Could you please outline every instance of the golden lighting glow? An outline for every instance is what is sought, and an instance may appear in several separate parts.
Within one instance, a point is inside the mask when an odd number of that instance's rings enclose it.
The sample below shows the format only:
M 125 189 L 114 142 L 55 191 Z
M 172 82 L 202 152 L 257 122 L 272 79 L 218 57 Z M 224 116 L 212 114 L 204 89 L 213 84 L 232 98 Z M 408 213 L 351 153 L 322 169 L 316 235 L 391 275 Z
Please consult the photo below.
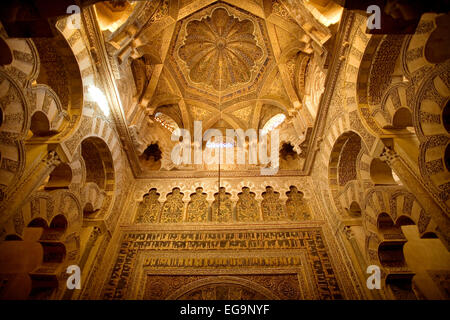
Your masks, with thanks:
M 88 91 L 89 95 L 90 95 L 92 100 L 96 102 L 101 110 L 105 116 L 109 116 L 110 114 L 109 106 L 106 98 L 102 91 L 94 85 L 90 85 Z
M 340 21 L 343 11 L 343 7 L 340 6 L 333 2 L 331 2 L 321 10 L 317 9 L 318 5 L 313 2 L 315 1 L 307 0 L 304 3 L 313 16 L 321 23 L 327 27 Z
M 285 121 L 286 117 L 284 114 L 277 114 L 267 121 L 262 130 L 263 134 L 266 134 L 276 128 L 280 125 Z
M 234 142 L 214 142 L 208 141 L 206 145 L 206 147 L 211 149 L 226 148 L 232 148 L 236 145 L 235 144 Z
M 94 5 L 95 10 L 100 28 L 102 31 L 107 30 L 111 32 L 115 32 L 121 25 L 123 25 L 132 13 L 136 5 L 136 2 L 131 2 L 125 1 L 121 3 L 114 4 L 107 2 L 99 2 Z
M 153 116 L 154 120 L 158 122 L 160 125 L 168 130 L 172 133 L 174 130 L 178 128 L 178 125 L 169 117 L 164 114 L 160 112 L 158 112 Z

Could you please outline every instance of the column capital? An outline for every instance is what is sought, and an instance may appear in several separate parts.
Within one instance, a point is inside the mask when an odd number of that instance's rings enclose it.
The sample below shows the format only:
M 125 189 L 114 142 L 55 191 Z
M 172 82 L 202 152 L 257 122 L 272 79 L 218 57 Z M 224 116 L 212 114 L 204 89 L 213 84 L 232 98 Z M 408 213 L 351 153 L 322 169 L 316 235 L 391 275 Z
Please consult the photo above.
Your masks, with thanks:
M 100 227 L 96 226 L 94 226 L 92 231 L 90 235 L 90 240 L 91 238 L 94 243 L 97 239 L 102 233 L 102 231 Z
M 60 158 L 56 151 L 50 151 L 47 155 L 47 157 L 41 161 L 45 162 L 46 166 L 50 167 L 53 166 L 57 166 L 61 163 L 61 159 Z
M 353 231 L 351 227 L 352 226 L 345 226 L 343 229 L 344 234 L 348 240 L 350 240 L 354 238 L 355 236 Z
M 387 147 L 385 147 L 381 155 L 380 156 L 380 160 L 381 160 L 388 163 L 389 164 L 399 157 L 399 156 L 396 152 L 396 151 L 391 148 Z

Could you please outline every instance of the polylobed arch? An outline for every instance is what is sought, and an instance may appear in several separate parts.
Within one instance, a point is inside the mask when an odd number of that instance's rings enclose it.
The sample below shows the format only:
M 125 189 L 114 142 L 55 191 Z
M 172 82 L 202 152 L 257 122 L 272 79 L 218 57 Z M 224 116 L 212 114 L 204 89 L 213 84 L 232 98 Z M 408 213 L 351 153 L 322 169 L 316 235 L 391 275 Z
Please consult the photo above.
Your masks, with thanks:
M 345 131 L 335 139 L 330 152 L 328 166 L 328 179 L 330 192 L 338 211 L 343 214 L 346 213 L 353 218 L 359 218 L 360 214 L 356 211 L 349 211 L 352 201 L 361 201 L 360 196 L 360 188 L 359 179 L 367 180 L 368 173 L 366 168 L 367 158 L 367 148 L 366 144 L 360 135 L 354 131 Z
M 47 239 L 56 240 L 60 239 L 61 237 L 66 231 L 68 227 L 68 220 L 64 214 L 56 214 L 52 219 L 49 224 L 44 218 L 40 217 L 35 218 L 28 223 L 28 228 L 42 228 L 43 232 L 41 238 L 47 240 Z
M 375 158 L 371 161 L 370 166 L 370 175 L 372 182 L 376 185 L 393 185 L 397 184 L 394 178 L 393 173 L 391 168 L 387 163 L 383 161 L 378 158 Z
M 114 190 L 115 176 L 114 166 L 111 152 L 108 146 L 101 138 L 95 137 L 88 137 L 81 142 L 81 152 L 86 168 L 86 183 L 91 182 L 96 183 L 99 188 L 107 192 L 111 192 Z
M 298 153 L 295 150 L 293 143 L 292 143 L 288 141 L 285 141 L 280 144 L 279 154 L 280 152 L 280 157 L 285 159 L 289 156 L 296 158 L 298 157 Z
M 403 252 L 403 247 L 405 243 L 405 240 L 399 240 L 395 241 L 384 241 L 379 244 L 378 251 L 378 257 L 382 267 L 389 269 L 396 269 L 405 268 L 406 264 Z
M 328 168 L 328 175 L 330 187 L 331 189 L 336 191 L 341 187 L 353 180 L 357 179 L 358 173 L 358 164 L 357 162 L 358 156 L 363 148 L 362 139 L 358 134 L 352 131 L 348 131 L 340 135 L 336 140 L 331 151 Z
M 381 102 L 378 104 L 370 107 L 372 111 L 371 116 L 379 128 L 383 129 L 386 134 L 392 133 L 401 134 L 407 133 L 413 131 L 412 101 L 411 94 L 412 87 L 406 81 L 404 75 L 399 74 L 394 77 L 402 80 L 395 80 L 383 94 Z M 366 120 L 371 120 L 367 118 Z
M 36 241 L 55 242 L 60 242 L 64 244 L 67 250 L 68 262 L 75 262 L 79 248 L 79 241 L 77 237 L 82 224 L 82 215 L 81 208 L 78 197 L 70 191 L 58 189 L 51 191 L 38 191 L 31 196 L 29 200 L 25 202 L 20 210 L 18 211 L 17 216 L 10 219 L 19 219 L 23 221 L 23 225 L 19 226 L 7 222 L 6 227 L 5 234 L 16 234 L 26 239 L 25 231 L 31 229 L 37 238 Z M 36 228 L 42 228 L 41 233 L 37 232 Z M 57 203 L 64 204 L 60 206 Z
M 385 235 L 389 233 L 390 234 L 402 234 L 401 227 L 403 226 L 410 225 L 414 225 L 416 224 L 410 217 L 403 214 L 398 217 L 395 221 L 392 219 L 391 215 L 385 212 L 383 212 L 378 215 L 377 220 L 377 227 L 380 232 Z
M 395 224 L 399 227 L 407 225 L 415 225 L 415 222 L 409 217 L 405 215 L 400 215 L 396 220 Z
M 24 172 L 26 163 L 25 158 L 26 153 L 24 140 L 28 132 L 30 123 L 29 109 L 30 105 L 22 88 L 23 86 L 17 79 L 9 74 L 3 68 L 0 71 L 0 86 L 5 89 L 0 94 L 0 99 L 4 100 L 0 108 L 0 135 L 9 137 L 8 149 L 7 153 L 4 147 L 4 141 L 0 150 L 0 159 L 4 163 L 9 159 L 15 164 L 6 170 L 0 170 L 0 192 L 4 200 L 13 189 Z M 9 214 L 4 215 L 2 221 L 14 211 L 8 208 L 9 201 L 1 201 L 0 207 L 0 211 L 6 210 Z M 14 71 L 21 72 L 10 65 L 10 71 Z
M 356 84 L 357 88 L 357 104 L 362 116 L 362 120 L 367 127 L 378 136 L 384 133 L 389 134 L 391 130 L 404 130 L 413 126 L 410 93 L 411 85 L 405 82 L 407 73 L 401 62 L 404 62 L 403 51 L 405 35 L 372 35 L 369 40 L 362 55 L 361 64 L 359 68 Z
M 382 234 L 383 240 L 379 243 L 377 251 L 378 259 L 381 265 L 384 269 L 386 273 L 385 283 L 388 290 L 395 298 L 402 298 L 415 299 L 415 295 L 412 289 L 412 281 L 414 274 L 410 272 L 404 254 L 404 246 L 407 241 L 402 231 L 401 226 L 415 224 L 411 218 L 403 215 L 397 218 L 395 224 L 390 214 L 383 212 L 377 216 L 377 224 L 378 232 Z
M 45 84 L 33 84 L 31 89 L 33 98 L 30 102 L 30 106 L 32 110 L 32 116 L 29 131 L 28 138 L 34 141 L 39 141 L 45 143 L 49 140 L 60 140 L 59 133 L 65 133 L 69 129 L 68 122 L 72 111 L 64 110 L 64 107 L 58 95 L 52 88 Z
M 404 38 L 404 35 L 373 35 L 369 40 L 364 52 L 358 74 L 357 87 L 358 100 L 359 104 L 370 105 L 374 106 L 380 104 L 382 100 L 383 94 L 388 88 L 390 84 L 395 71 L 397 61 L 400 56 Z
M 400 300 L 416 300 L 417 298 L 413 286 L 412 280 L 414 275 L 410 273 L 403 274 L 387 274 L 385 281 L 386 285 L 393 297 Z
M 295 149 L 294 145 L 295 144 L 289 141 L 282 141 L 279 146 L 279 160 L 280 158 L 279 167 L 280 169 L 293 170 L 299 169 L 301 165 L 300 156 Z
M 57 270 L 61 268 L 66 258 L 67 252 L 64 236 L 68 226 L 68 222 L 65 214 L 56 214 L 51 220 L 49 224 L 44 217 L 37 217 L 28 222 L 21 237 L 17 234 L 10 234 L 6 236 L 0 250 L 6 255 L 8 252 L 20 250 L 21 254 L 26 254 L 29 258 L 25 264 L 18 261 L 15 256 L 11 256 L 12 260 L 8 263 L 3 263 L 2 268 L 3 272 L 7 273 L 11 279 L 20 278 L 24 278 L 24 281 L 18 281 L 24 287 L 18 291 L 13 288 L 7 288 L 9 294 L 15 295 L 21 299 L 49 298 L 55 291 L 59 284 Z
M 408 108 L 404 107 L 400 107 L 402 108 L 397 109 L 394 114 L 393 116 L 392 125 L 393 129 L 403 129 L 414 126 L 413 125 L 412 120 L 412 116 L 411 112 Z
M 40 217 L 36 218 L 35 218 L 28 223 L 28 227 L 35 227 L 44 228 L 48 228 L 48 224 L 46 220 Z
M 57 214 L 59 215 L 54 216 L 51 221 L 49 227 L 52 229 L 64 232 L 67 228 L 68 224 L 67 218 L 62 214 Z
M 24 73 L 22 87 L 31 90 L 28 101 L 28 106 L 31 111 L 29 117 L 25 117 L 26 129 L 35 141 L 59 140 L 67 135 L 72 128 L 76 127 L 76 123 L 68 126 L 71 116 L 76 116 L 72 119 L 80 119 L 83 103 L 83 88 L 81 75 L 75 55 L 61 33 L 52 27 L 52 38 L 19 39 L 15 38 L 5 40 L 14 52 L 13 60 L 10 66 L 13 75 Z
M 57 95 L 61 102 L 63 109 L 68 111 L 73 110 L 81 111 L 83 100 L 83 88 L 81 75 L 76 58 L 68 43 L 57 30 L 53 38 L 34 38 L 33 42 L 39 56 L 39 74 L 35 82 L 48 85 Z
M 35 137 L 40 137 L 47 136 L 52 134 L 50 130 L 50 123 L 45 113 L 41 111 L 37 111 L 32 115 L 31 119 L 30 130 Z
M 450 175 L 448 169 L 450 152 L 448 145 L 450 141 L 450 137 L 448 131 L 449 125 L 448 121 L 450 92 L 449 90 L 450 86 L 445 79 L 449 79 L 450 71 L 447 64 L 443 63 L 435 66 L 432 71 L 425 74 L 424 79 L 418 89 L 415 101 L 414 116 L 416 120 L 415 127 L 419 140 L 418 168 L 422 179 L 436 199 L 441 199 L 443 206 L 443 210 L 441 214 L 446 215 L 445 211 L 450 209 L 449 192 L 447 186 Z M 430 122 L 431 117 L 434 122 Z
M 394 222 L 388 213 L 384 212 L 383 212 L 379 214 L 377 218 L 377 224 L 378 230 L 385 230 L 390 229 L 394 227 Z
M 360 152 L 362 148 L 360 135 L 355 134 L 351 134 L 345 142 L 342 148 L 339 156 L 338 165 L 338 182 L 340 186 L 344 186 L 350 181 L 357 179 L 357 159 Z
M 72 169 L 69 164 L 64 163 L 60 163 L 59 165 L 55 167 L 55 168 L 50 175 L 48 181 L 45 186 L 44 188 L 47 190 L 62 189 L 68 189 L 68 188 L 72 181 Z
M 382 273 L 384 280 L 386 291 L 390 299 L 417 299 L 418 295 L 418 289 L 421 297 L 425 293 L 427 298 L 437 298 L 435 289 L 429 287 L 431 279 L 425 280 L 431 270 L 441 270 L 444 262 L 448 260 L 448 253 L 433 231 L 424 232 L 420 237 L 420 231 L 422 222 L 420 218 L 417 224 L 413 216 L 403 213 L 398 216 L 395 212 L 381 212 L 377 217 L 377 232 L 375 244 L 372 244 L 372 248 L 376 248 L 376 259 L 370 260 L 374 264 L 379 264 L 383 269 Z M 422 260 L 426 257 L 433 257 L 433 259 L 440 259 L 438 263 Z M 393 195 L 395 200 L 399 195 L 398 192 Z M 427 240 L 427 247 L 424 247 Z M 393 204 L 395 208 L 397 204 Z M 447 258 L 443 257 L 447 254 Z
M 377 221 L 382 221 L 389 222 L 391 228 L 412 224 L 417 225 L 419 234 L 423 234 L 426 232 L 435 232 L 437 226 L 435 222 L 431 220 L 431 217 L 413 195 L 400 186 L 375 186 L 368 191 L 365 196 L 364 211 L 364 221 L 366 229 L 377 233 L 380 229 Z M 388 225 L 386 229 L 390 229 Z

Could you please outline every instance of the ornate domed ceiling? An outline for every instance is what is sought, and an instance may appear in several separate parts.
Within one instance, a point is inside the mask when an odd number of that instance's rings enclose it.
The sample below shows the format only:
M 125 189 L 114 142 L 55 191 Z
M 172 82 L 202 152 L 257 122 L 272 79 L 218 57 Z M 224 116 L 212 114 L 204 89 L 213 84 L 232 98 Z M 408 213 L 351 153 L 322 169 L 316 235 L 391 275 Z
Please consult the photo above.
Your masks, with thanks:
M 255 35 L 255 24 L 250 20 L 237 17 L 229 13 L 226 7 L 219 6 L 214 8 L 210 15 L 203 16 L 200 20 L 188 19 L 185 27 L 186 31 L 182 44 L 178 50 L 178 57 L 184 62 L 185 66 L 179 64 L 189 82 L 200 87 L 211 87 L 217 91 L 241 87 L 248 84 L 254 77 L 267 55 L 262 48 L 265 48 L 259 32 L 257 34 L 260 39 L 259 44 Z
M 156 1 L 137 2 L 127 21 L 117 28 L 114 32 L 104 31 L 105 43 L 117 82 L 126 124 L 130 133 L 130 138 L 136 165 L 143 150 L 150 144 L 158 144 L 162 150 L 163 170 L 170 161 L 167 157 L 172 147 L 170 123 L 176 123 L 178 127 L 189 130 L 193 136 L 194 121 L 202 121 L 202 129 L 216 128 L 221 123 L 232 129 L 261 129 L 274 114 L 285 114 L 287 124 L 281 127 L 281 137 L 298 149 L 314 122 L 323 89 L 327 51 L 326 42 L 332 35 L 331 31 L 316 19 L 302 1 L 294 1 L 296 10 L 290 8 L 292 2 L 283 0 L 261 1 L 238 1 L 234 0 L 214 1 L 186 1 L 154 0 Z
M 208 99 L 208 104 L 213 105 L 217 104 L 219 95 L 222 102 L 232 100 L 239 96 L 255 93 L 260 86 L 267 72 L 272 66 L 274 62 L 274 57 L 270 45 L 267 41 L 268 37 L 267 31 L 263 20 L 252 14 L 223 3 L 216 3 L 194 13 L 179 21 L 176 26 L 167 58 L 167 69 L 185 91 L 185 96 L 194 99 Z

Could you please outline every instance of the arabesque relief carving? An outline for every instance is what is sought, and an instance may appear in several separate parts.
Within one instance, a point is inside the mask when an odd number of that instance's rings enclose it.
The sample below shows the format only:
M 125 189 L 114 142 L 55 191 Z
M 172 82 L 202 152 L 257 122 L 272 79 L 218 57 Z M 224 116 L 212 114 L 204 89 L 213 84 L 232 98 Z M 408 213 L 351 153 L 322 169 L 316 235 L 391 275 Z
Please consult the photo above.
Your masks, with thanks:
M 209 206 L 206 200 L 207 194 L 203 192 L 203 188 L 197 187 L 195 193 L 191 195 L 191 200 L 188 204 L 187 209 L 187 221 L 192 222 L 205 222 L 208 220 Z
M 243 187 L 242 192 L 238 193 L 239 199 L 236 204 L 236 210 L 237 220 L 243 222 L 254 221 L 258 221 L 260 212 L 258 203 L 255 199 L 256 194 L 250 191 L 249 187 Z
M 151 189 L 148 194 L 143 195 L 143 201 L 139 204 L 138 211 L 136 219 L 136 223 L 154 223 L 158 221 L 160 212 L 161 206 L 160 202 L 158 201 L 160 194 L 156 192 L 156 189 Z
M 257 44 L 254 34 L 254 24 L 249 20 L 242 20 L 229 14 L 225 8 L 217 8 L 208 16 L 203 18 L 199 21 L 195 20 L 188 23 L 186 27 L 187 33 L 183 44 L 178 51 L 179 56 L 188 66 L 190 79 L 196 83 L 203 83 L 212 87 L 217 90 L 223 90 L 233 85 L 248 82 L 251 78 L 251 74 L 255 64 L 262 56 L 262 50 Z
M 183 218 L 184 208 L 184 204 L 182 200 L 184 194 L 180 192 L 180 188 L 174 188 L 171 193 L 168 194 L 167 199 L 162 208 L 161 215 L 161 222 L 165 223 L 169 223 L 180 222 Z
M 231 222 L 233 217 L 232 202 L 230 198 L 231 194 L 226 192 L 226 190 L 223 186 L 219 190 L 219 192 L 214 194 L 215 201 L 214 199 L 212 206 L 212 222 Z
M 275 192 L 271 186 L 266 187 L 266 191 L 262 193 L 263 199 L 261 203 L 262 214 L 265 221 L 269 221 L 282 220 L 286 218 L 286 215 L 283 209 L 282 204 L 280 200 L 280 193 L 276 191 Z
M 311 212 L 309 207 L 303 197 L 303 192 L 299 191 L 295 186 L 291 186 L 290 191 L 286 192 L 288 199 L 286 202 L 286 209 L 288 218 L 292 220 L 307 220 L 311 219 Z

